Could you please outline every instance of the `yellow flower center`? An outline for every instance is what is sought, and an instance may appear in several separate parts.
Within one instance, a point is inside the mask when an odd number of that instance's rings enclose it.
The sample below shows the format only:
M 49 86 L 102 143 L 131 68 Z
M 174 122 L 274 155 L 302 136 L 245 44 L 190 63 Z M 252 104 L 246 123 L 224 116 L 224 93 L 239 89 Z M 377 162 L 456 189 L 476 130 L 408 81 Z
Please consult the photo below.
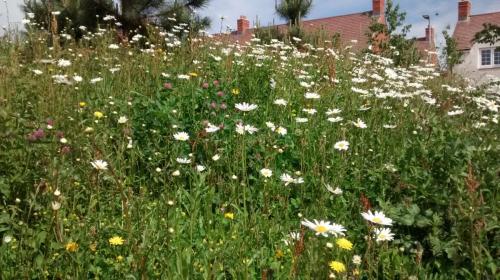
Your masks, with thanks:
M 316 227 L 315 230 L 315 231 L 319 233 L 323 233 L 327 231 L 328 229 L 328 228 L 322 225 L 320 225 Z
M 378 217 L 375 217 L 371 220 L 375 223 L 381 223 L 382 221 L 382 219 Z

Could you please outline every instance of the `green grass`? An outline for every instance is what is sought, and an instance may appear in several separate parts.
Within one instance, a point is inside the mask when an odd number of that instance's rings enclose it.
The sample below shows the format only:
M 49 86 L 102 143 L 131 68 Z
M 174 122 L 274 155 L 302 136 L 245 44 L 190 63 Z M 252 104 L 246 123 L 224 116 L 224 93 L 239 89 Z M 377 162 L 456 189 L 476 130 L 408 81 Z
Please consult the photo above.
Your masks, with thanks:
M 113 35 L 108 32 L 88 40 L 64 42 L 62 49 L 48 49 L 44 33 L 30 33 L 26 43 L 0 42 L 0 237 L 0 279 L 325 279 L 332 274 L 341 279 L 494 279 L 499 264 L 498 195 L 500 164 L 498 113 L 499 96 L 482 88 L 472 89 L 460 81 L 441 77 L 430 68 L 397 69 L 379 57 L 354 55 L 345 50 L 308 49 L 279 44 L 263 46 L 255 42 L 250 47 L 240 48 L 207 40 L 183 42 L 179 47 L 167 47 L 162 37 L 156 41 L 154 51 L 144 51 L 135 43 L 110 50 Z M 300 223 L 306 219 L 331 221 L 346 227 L 345 238 L 353 243 L 352 251 L 338 247 L 335 236 L 322 237 Z M 360 215 L 368 209 L 384 212 L 392 221 L 393 241 L 376 242 L 372 230 L 375 226 Z M 241 122 L 260 129 L 253 134 L 239 135 L 234 128 Z M 235 104 L 243 102 L 259 105 L 257 109 L 246 113 L 235 109 Z M 305 182 L 286 185 L 279 177 L 286 173 Z M 333 272 L 328 265 L 333 260 L 344 263 L 346 272 Z M 109 163 L 108 170 L 95 170 L 90 163 L 99 159 Z M 333 147 L 341 139 L 350 142 L 348 151 L 339 151 Z M 285 136 L 267 127 L 266 121 L 287 129 Z M 189 141 L 175 141 L 173 134 L 183 131 L 189 134 Z M 67 75 L 68 84 L 56 84 L 52 75 Z M 214 133 L 206 133 L 207 122 L 222 128 Z M 108 239 L 117 236 L 125 241 L 120 245 L 111 245 Z M 317 92 L 321 99 L 305 99 L 305 92 Z M 259 173 L 264 167 L 274 172 L 268 179 Z M 352 125 L 359 118 L 368 126 L 363 129 Z M 273 104 L 276 98 L 288 101 L 286 107 Z M 342 189 L 342 195 L 329 192 L 326 186 Z M 72 62 L 68 67 L 57 66 L 61 58 Z M 343 111 L 327 117 L 327 110 L 336 108 Z M 189 164 L 178 164 L 177 158 L 191 159 Z M 334 123 L 327 120 L 339 115 L 344 120 Z M 359 265 L 352 262 L 354 254 L 362 257 Z M 393 93 L 391 97 L 373 96 L 377 93 Z M 451 116 L 447 113 L 460 109 L 464 113 Z M 72 79 L 75 74 L 84 78 L 80 83 Z M 128 119 L 124 124 L 117 121 L 122 115 Z M 299 123 L 295 118 L 307 118 L 309 122 Z M 318 110 L 313 116 L 302 109 Z M 298 240 L 292 240 L 289 233 L 297 233 Z M 314 83 L 308 90 L 301 82 Z M 367 96 L 352 87 L 368 91 Z M 103 80 L 91 84 L 97 76 Z

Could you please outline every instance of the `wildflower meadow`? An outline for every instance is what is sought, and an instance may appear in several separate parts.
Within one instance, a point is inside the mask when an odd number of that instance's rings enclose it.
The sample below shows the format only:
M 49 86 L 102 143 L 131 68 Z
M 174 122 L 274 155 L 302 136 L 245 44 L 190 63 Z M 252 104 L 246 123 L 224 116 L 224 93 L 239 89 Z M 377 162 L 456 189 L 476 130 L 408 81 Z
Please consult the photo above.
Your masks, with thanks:
M 103 28 L 94 33 L 83 31 L 82 40 L 76 41 L 70 36 L 59 36 L 60 44 L 46 47 L 52 38 L 48 32 L 29 30 L 22 40 L 0 40 L 0 279 L 454 279 L 498 279 L 500 239 L 498 201 L 500 162 L 498 113 L 500 102 L 500 88 L 498 83 L 475 87 L 453 76 L 444 76 L 432 65 L 419 64 L 406 68 L 395 67 L 391 60 L 369 52 L 353 52 L 349 46 L 334 46 L 329 40 L 315 46 L 295 40 L 290 43 L 254 39 L 249 44 L 236 44 L 223 38 L 187 35 L 181 40 L 174 34 L 152 30 L 149 37 L 135 35 L 129 42 L 118 42 L 113 28 Z

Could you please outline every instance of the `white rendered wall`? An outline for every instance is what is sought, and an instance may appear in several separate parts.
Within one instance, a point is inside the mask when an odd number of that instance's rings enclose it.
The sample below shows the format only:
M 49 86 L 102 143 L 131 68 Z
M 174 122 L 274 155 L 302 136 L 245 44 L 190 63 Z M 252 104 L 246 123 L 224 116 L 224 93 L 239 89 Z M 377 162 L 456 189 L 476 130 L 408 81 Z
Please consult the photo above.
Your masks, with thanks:
M 486 82 L 492 78 L 500 78 L 500 67 L 488 68 L 481 68 L 480 61 L 480 50 L 483 48 L 500 47 L 500 42 L 492 46 L 488 44 L 474 44 L 469 51 L 464 51 L 464 54 L 462 58 L 462 63 L 454 67 L 454 72 L 466 78 L 470 79 L 473 84 L 480 84 Z M 493 61 L 493 52 L 492 54 L 492 63 Z

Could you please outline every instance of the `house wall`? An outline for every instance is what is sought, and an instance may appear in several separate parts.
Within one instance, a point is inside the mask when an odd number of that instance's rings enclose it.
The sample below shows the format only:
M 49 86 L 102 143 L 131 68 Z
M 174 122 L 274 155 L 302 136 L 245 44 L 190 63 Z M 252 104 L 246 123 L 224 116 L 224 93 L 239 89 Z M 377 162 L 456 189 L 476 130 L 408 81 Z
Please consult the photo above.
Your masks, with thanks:
M 498 43 L 492 46 L 488 44 L 474 44 L 469 51 L 464 51 L 464 54 L 462 58 L 462 63 L 454 67 L 454 72 L 461 75 L 466 78 L 470 79 L 472 83 L 477 84 L 483 83 L 487 81 L 493 77 L 500 78 L 500 67 L 492 68 L 480 68 L 480 49 L 484 48 L 495 47 L 500 47 L 500 41 Z

